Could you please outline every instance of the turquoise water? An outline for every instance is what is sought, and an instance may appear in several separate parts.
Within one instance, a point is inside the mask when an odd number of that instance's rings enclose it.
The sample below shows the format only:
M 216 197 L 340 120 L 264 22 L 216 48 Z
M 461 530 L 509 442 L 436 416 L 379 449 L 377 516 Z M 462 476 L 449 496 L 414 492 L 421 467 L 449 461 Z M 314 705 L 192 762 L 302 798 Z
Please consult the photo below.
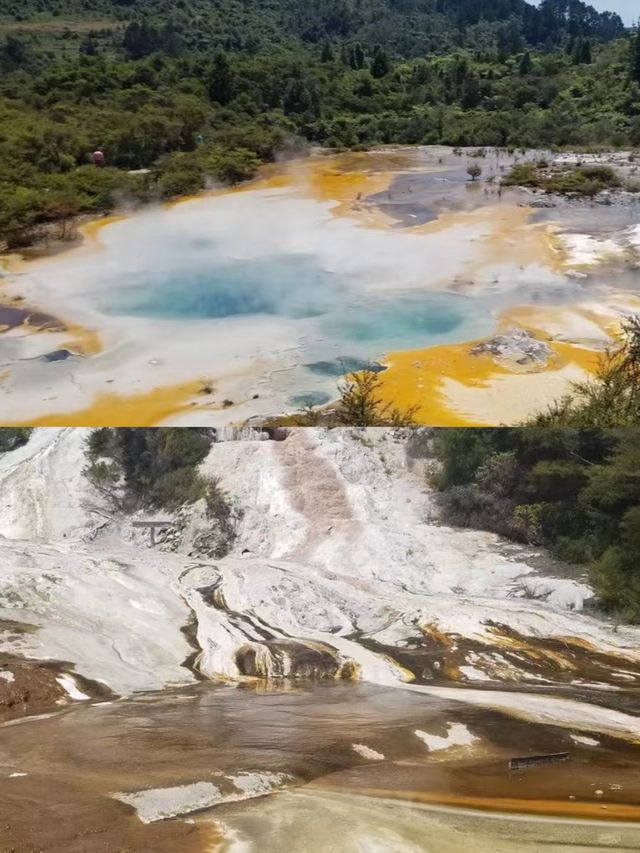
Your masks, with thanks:
M 110 314 L 163 319 L 213 319 L 252 314 L 277 315 L 298 319 L 322 315 L 334 304 L 340 289 L 337 276 L 321 271 L 309 257 L 276 256 L 263 263 L 258 260 L 198 264 L 192 259 L 178 269 L 169 268 L 125 275 L 120 281 L 118 289 L 110 296 L 103 308 Z
M 400 295 L 393 299 L 389 297 L 351 306 L 352 310 L 336 318 L 336 331 L 344 339 L 360 343 L 397 342 L 405 346 L 406 341 L 427 341 L 435 343 L 459 337 L 469 331 L 478 329 L 478 309 L 470 300 L 450 294 L 436 293 L 425 293 L 418 296 L 411 294 Z
M 120 276 L 117 287 L 109 289 L 101 308 L 112 315 L 165 319 L 221 319 L 230 317 L 268 315 L 298 320 L 311 320 L 317 341 L 325 341 L 334 359 L 337 346 L 343 357 L 380 358 L 386 350 L 418 347 L 473 338 L 490 333 L 493 323 L 490 309 L 479 310 L 478 301 L 450 294 L 426 292 L 366 293 L 366 282 L 320 269 L 312 256 L 299 254 L 273 256 L 263 259 L 212 262 L 212 247 L 209 243 L 205 249 L 194 243 L 185 257 L 184 246 L 179 254 L 181 264 L 158 263 L 157 268 L 126 273 Z M 317 345 L 313 356 L 319 357 Z

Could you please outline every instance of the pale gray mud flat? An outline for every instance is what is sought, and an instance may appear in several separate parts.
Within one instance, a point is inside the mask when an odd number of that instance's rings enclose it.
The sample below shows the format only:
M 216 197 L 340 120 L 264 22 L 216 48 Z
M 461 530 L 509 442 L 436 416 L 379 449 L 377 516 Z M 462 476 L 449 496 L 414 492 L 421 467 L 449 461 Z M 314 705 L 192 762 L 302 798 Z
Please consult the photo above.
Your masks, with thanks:
M 639 850 L 640 846 L 640 632 L 580 612 L 591 593 L 587 583 L 547 558 L 484 533 L 451 529 L 439 524 L 421 460 L 410 459 L 407 437 L 386 432 L 302 431 L 281 442 L 251 440 L 216 442 L 202 468 L 217 477 L 243 513 L 232 553 L 218 561 L 194 550 L 203 521 L 197 505 L 177 519 L 174 533 L 151 547 L 129 518 L 113 512 L 83 476 L 85 431 L 44 429 L 35 431 L 27 446 L 0 456 L 0 699 L 32 668 L 39 702 L 11 708 L 0 728 L 0 852 L 67 853 L 248 851 L 369 853 Z M 510 772 L 511 757 L 567 752 L 569 761 Z

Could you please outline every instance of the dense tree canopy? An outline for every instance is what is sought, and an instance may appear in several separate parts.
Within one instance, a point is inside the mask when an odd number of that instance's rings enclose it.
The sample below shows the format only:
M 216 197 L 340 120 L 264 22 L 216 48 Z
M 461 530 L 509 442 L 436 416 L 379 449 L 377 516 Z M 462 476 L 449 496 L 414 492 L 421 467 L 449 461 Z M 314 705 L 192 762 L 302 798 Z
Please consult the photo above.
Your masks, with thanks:
M 622 35 L 623 25 L 618 15 L 600 12 L 580 0 L 541 0 L 539 5 L 521 0 L 316 0 L 312 3 L 301 0 L 177 0 L 33 0 L 1 0 L 0 15 L 15 22 L 92 20 L 116 28 L 132 23 L 139 46 L 155 49 L 159 46 L 192 50 L 226 49 L 259 52 L 268 47 L 305 42 L 361 42 L 371 53 L 376 43 L 403 57 L 423 55 L 427 52 L 447 52 L 461 46 L 493 45 L 506 50 L 520 49 L 524 44 L 535 46 L 564 44 L 567 39 L 581 37 L 609 40 Z M 161 45 L 155 41 L 161 32 Z
M 227 554 L 236 536 L 236 523 L 240 517 L 240 512 L 233 507 L 216 478 L 203 476 L 198 468 L 208 454 L 213 440 L 212 430 L 192 428 L 98 428 L 89 433 L 86 446 L 88 462 L 83 474 L 117 511 L 156 510 L 161 509 L 177 513 L 182 507 L 202 501 L 211 526 L 197 544 L 212 556 L 221 557 Z M 4 433 L 10 430 L 0 430 L 0 444 Z
M 64 221 L 78 213 L 103 211 L 122 201 L 154 199 L 193 191 L 212 181 L 238 181 L 250 176 L 261 162 L 307 143 L 349 147 L 383 143 L 522 146 L 640 144 L 640 40 L 626 33 L 618 16 L 599 13 L 578 0 L 545 0 L 537 7 L 520 0 L 293 0 L 16 0 L 0 0 L 0 237 L 14 246 L 28 241 L 43 223 Z M 95 169 L 89 157 L 96 148 L 105 152 L 106 169 Z
M 640 622 L 640 432 L 636 430 L 544 428 L 438 430 L 435 449 L 443 466 L 437 475 L 445 517 L 452 523 L 491 530 L 520 541 L 549 546 L 562 558 L 588 566 L 601 606 L 630 621 Z

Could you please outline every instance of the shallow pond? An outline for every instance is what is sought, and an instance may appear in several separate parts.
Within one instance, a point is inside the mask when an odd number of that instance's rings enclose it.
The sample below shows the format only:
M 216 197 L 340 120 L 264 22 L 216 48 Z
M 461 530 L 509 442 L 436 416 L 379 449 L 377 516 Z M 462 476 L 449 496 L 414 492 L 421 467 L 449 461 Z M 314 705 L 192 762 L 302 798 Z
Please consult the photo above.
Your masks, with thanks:
M 470 708 L 462 704 L 359 684 L 308 684 L 233 687 L 203 685 L 79 707 L 45 719 L 25 720 L 0 728 L 0 809 L 3 849 L 62 851 L 216 851 L 399 851 L 488 851 L 637 849 L 640 839 L 639 781 L 635 770 L 640 748 L 610 740 L 596 749 L 574 743 L 562 729 L 512 720 L 496 712 Z M 509 756 L 566 749 L 571 751 L 571 761 L 513 773 L 508 768 Z

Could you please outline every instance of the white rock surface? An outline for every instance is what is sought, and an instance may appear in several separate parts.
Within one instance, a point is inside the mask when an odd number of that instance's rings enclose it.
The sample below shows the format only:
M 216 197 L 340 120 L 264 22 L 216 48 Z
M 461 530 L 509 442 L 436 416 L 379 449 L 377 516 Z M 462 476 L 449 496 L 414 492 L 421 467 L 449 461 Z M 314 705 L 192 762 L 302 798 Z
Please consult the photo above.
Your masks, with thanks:
M 477 739 L 469 730 L 467 727 L 459 723 L 453 723 L 448 726 L 448 730 L 446 736 L 438 736 L 418 729 L 415 733 L 427 746 L 430 751 L 436 751 L 446 749 L 453 747 L 467 747 L 472 745 Z
M 434 521 L 434 501 L 418 468 L 407 464 L 405 443 L 390 432 L 303 431 L 282 442 L 225 442 L 214 445 L 202 469 L 221 478 L 222 485 L 244 513 L 233 553 L 221 560 L 198 559 L 129 541 L 122 533 L 128 522 L 116 519 L 82 476 L 84 435 L 79 430 L 40 429 L 25 447 L 0 457 L 0 618 L 23 622 L 38 629 L 12 638 L 0 634 L 0 650 L 72 662 L 80 675 L 98 680 L 122 694 L 192 681 L 194 677 L 184 663 L 194 650 L 182 630 L 191 623 L 198 641 L 200 670 L 212 677 L 239 678 L 237 651 L 248 644 L 258 649 L 269 667 L 272 641 L 334 648 L 338 664 L 353 662 L 360 679 L 501 709 L 506 712 L 581 729 L 631 735 L 635 718 L 581 703 L 537 695 L 409 684 L 412 675 L 376 648 L 401 648 L 426 630 L 435 630 L 460 647 L 470 640 L 488 650 L 470 653 L 462 673 L 468 680 L 539 678 L 515 646 L 508 661 L 496 653 L 495 624 L 507 627 L 535 647 L 537 638 L 577 638 L 619 658 L 618 671 L 640 660 L 640 630 L 613 627 L 578 612 L 591 592 L 585 583 L 535 571 L 531 551 L 482 532 L 447 528 Z M 545 592 L 538 601 L 522 597 L 523 579 Z
M 113 794 L 114 798 L 135 808 L 139 818 L 144 823 L 150 823 L 190 813 L 225 803 L 237 802 L 269 794 L 285 786 L 293 780 L 288 774 L 266 772 L 247 772 L 224 778 L 227 790 L 222 790 L 220 786 L 208 781 L 203 781 L 169 788 L 147 789 L 135 792 L 117 792 Z
M 362 757 L 369 760 L 379 761 L 384 760 L 385 756 L 377 751 L 364 744 L 353 744 L 352 746 L 355 752 L 359 754 Z

